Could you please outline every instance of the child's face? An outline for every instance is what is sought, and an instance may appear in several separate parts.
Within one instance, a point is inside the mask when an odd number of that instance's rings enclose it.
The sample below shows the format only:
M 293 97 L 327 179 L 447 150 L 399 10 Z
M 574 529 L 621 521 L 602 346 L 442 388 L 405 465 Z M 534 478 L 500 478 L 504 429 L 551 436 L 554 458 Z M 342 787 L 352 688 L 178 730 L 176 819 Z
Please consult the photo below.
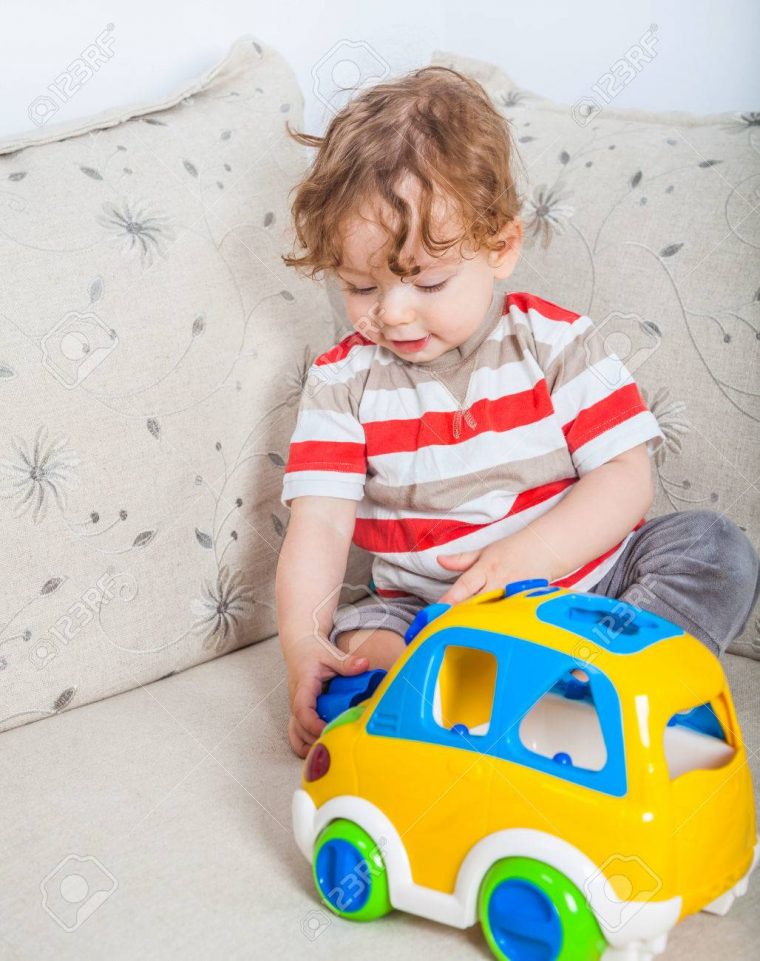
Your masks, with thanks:
M 509 276 L 517 262 L 522 239 L 522 228 L 518 220 L 509 224 L 503 234 L 509 245 L 503 253 L 465 248 L 465 257 L 456 246 L 436 258 L 430 256 L 418 245 L 413 249 L 414 260 L 422 269 L 419 275 L 402 280 L 389 270 L 387 263 L 388 234 L 373 220 L 356 215 L 348 221 L 343 236 L 343 264 L 336 270 L 350 323 L 367 338 L 411 362 L 429 361 L 460 345 L 477 330 L 487 313 L 492 300 L 495 280 Z M 457 227 L 439 206 L 440 220 L 433 229 L 434 236 L 456 236 Z M 414 212 L 414 228 L 410 236 L 417 236 L 417 209 L 412 196 L 406 196 Z

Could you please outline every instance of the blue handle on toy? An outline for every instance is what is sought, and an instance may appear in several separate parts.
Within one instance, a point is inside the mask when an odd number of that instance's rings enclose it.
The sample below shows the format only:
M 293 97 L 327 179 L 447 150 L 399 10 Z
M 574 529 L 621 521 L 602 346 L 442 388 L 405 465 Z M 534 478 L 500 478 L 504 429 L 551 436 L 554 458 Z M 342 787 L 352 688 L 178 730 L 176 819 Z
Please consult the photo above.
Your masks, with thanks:
M 371 696 L 380 683 L 387 672 L 382 669 L 375 669 L 351 676 L 336 675 L 328 683 L 324 693 L 317 697 L 316 706 L 317 714 L 324 720 L 328 722 L 346 710 Z
M 511 582 L 505 585 L 504 596 L 508 598 L 518 593 L 534 588 L 547 588 L 549 584 L 548 580 L 544 578 L 535 578 L 516 581 Z

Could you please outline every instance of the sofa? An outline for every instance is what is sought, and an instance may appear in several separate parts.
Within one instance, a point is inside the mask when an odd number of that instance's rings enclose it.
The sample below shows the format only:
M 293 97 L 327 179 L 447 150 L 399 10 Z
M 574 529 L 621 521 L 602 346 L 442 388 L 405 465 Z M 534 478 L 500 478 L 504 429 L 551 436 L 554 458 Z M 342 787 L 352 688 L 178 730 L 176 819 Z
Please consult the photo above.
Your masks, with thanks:
M 0 590 L 0 759 L 3 771 L 0 878 L 0 959 L 121 959 L 300 957 L 415 958 L 421 952 L 472 959 L 490 956 L 478 927 L 462 931 L 396 912 L 371 926 L 346 922 L 327 911 L 315 894 L 310 869 L 293 840 L 290 805 L 302 764 L 289 748 L 287 686 L 277 635 L 273 577 L 289 517 L 280 499 L 282 474 L 310 361 L 348 332 L 339 294 L 329 281 L 313 282 L 285 269 L 280 257 L 291 248 L 288 195 L 310 159 L 285 128 L 303 129 L 303 96 L 285 59 L 256 37 L 246 36 L 214 67 L 159 102 L 135 104 L 67 125 L 39 123 L 36 132 L 0 144 L 0 402 L 0 512 L 5 550 Z M 654 463 L 658 494 L 649 516 L 702 506 L 726 513 L 760 545 L 757 343 L 758 339 L 756 115 L 694 115 L 623 110 L 589 97 L 574 105 L 556 104 L 522 88 L 499 66 L 437 50 L 431 62 L 468 72 L 479 80 L 511 123 L 522 159 L 526 251 L 509 284 L 589 314 L 632 370 L 667 439 Z M 760 935 L 760 884 L 756 878 L 725 918 L 701 913 L 675 928 L 663 958 L 749 960 Z M 746 742 L 756 793 L 760 777 L 760 621 L 755 610 L 722 657 Z M 359 599 L 369 582 L 371 557 L 352 545 L 339 603 Z

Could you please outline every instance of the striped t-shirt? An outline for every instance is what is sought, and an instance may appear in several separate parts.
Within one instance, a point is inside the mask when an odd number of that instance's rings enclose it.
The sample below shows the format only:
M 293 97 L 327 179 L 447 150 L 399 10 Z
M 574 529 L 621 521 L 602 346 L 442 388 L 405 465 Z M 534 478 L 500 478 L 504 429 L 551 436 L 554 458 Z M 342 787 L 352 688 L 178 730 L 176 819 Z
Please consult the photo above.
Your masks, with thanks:
M 411 594 L 431 604 L 462 574 L 439 566 L 435 555 L 478 549 L 516 532 L 560 502 L 579 478 L 623 452 L 646 441 L 651 456 L 666 439 L 626 366 L 605 348 L 604 337 L 590 319 L 527 293 L 505 293 L 497 288 L 484 321 L 464 343 L 427 362 L 407 361 L 355 331 L 315 359 L 308 372 L 284 476 L 281 503 L 288 508 L 292 498 L 311 494 L 358 500 L 353 542 L 373 554 L 372 579 L 377 595 L 390 598 Z M 550 583 L 588 591 L 612 567 L 632 535 L 645 521 L 642 517 L 629 534 L 609 551 Z

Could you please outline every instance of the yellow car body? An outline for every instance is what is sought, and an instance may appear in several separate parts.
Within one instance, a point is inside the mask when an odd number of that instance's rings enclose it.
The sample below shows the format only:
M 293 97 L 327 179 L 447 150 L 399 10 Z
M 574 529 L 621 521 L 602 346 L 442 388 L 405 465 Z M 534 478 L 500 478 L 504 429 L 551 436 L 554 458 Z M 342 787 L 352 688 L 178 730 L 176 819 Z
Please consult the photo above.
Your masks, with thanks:
M 723 914 L 744 890 L 758 856 L 753 794 L 746 752 L 723 667 L 701 642 L 674 624 L 620 601 L 554 587 L 529 587 L 506 596 L 504 590 L 491 591 L 454 606 L 432 605 L 418 622 L 406 650 L 369 699 L 328 725 L 317 743 L 327 749 L 330 769 L 315 781 L 304 778 L 293 799 L 294 827 L 299 846 L 311 861 L 317 834 L 338 817 L 359 824 L 378 844 L 387 868 L 391 906 L 460 927 L 475 923 L 478 888 L 489 867 L 503 857 L 529 857 L 554 867 L 573 882 L 590 906 L 613 956 L 626 948 L 630 958 L 648 958 L 664 949 L 668 931 L 683 917 L 704 909 Z

